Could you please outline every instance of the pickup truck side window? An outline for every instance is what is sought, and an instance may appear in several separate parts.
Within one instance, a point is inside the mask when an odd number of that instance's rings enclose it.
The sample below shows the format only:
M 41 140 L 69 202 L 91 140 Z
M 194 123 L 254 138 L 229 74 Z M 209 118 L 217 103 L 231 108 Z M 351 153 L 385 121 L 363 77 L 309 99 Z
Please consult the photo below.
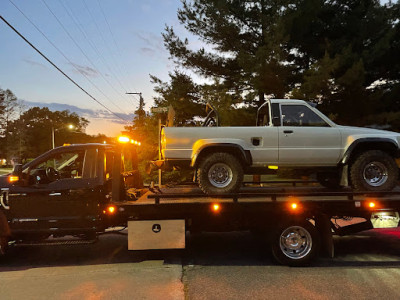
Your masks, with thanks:
M 266 103 L 258 110 L 257 115 L 257 126 L 269 126 L 270 124 L 270 114 L 269 103 Z
M 28 173 L 30 183 L 39 184 L 47 184 L 54 181 L 62 179 L 71 178 L 83 178 L 83 168 L 85 156 L 85 150 L 77 150 L 68 152 L 58 153 L 48 156 L 45 160 L 40 162 L 36 165 L 30 166 L 29 170 L 26 170 L 23 172 Z
M 329 125 L 320 117 L 310 109 L 306 106 L 302 105 L 281 105 L 282 118 L 282 122 L 283 126 L 290 126 L 313 127 L 329 127 Z

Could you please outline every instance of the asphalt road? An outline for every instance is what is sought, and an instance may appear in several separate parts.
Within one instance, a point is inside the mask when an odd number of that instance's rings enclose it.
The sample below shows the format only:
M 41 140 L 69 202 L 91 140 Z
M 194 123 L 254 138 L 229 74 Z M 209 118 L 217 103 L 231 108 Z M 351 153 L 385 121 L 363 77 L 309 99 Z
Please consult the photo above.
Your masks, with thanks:
M 126 248 L 126 237 L 117 235 L 103 236 L 98 243 L 91 245 L 47 247 L 22 247 L 13 249 L 9 255 L 0 260 L 0 299 L 7 299 L 186 299 L 342 299 L 346 298 L 359 299 L 375 298 L 400 299 L 400 230 L 388 230 L 371 231 L 353 236 L 335 238 L 335 255 L 334 259 L 322 258 L 309 268 L 293 268 L 277 265 L 272 259 L 266 244 L 258 237 L 247 232 L 198 234 L 188 237 L 188 248 L 183 251 L 153 251 L 129 252 Z

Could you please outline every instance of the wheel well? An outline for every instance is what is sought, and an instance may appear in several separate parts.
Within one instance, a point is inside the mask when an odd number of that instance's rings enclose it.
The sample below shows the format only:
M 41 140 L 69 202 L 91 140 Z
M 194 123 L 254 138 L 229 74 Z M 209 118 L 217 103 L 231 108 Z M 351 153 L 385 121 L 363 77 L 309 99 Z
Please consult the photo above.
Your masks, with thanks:
M 199 164 L 204 158 L 212 153 L 222 152 L 232 154 L 235 158 L 239 159 L 239 161 L 244 167 L 250 165 L 251 163 L 251 158 L 250 153 L 246 153 L 243 149 L 236 146 L 209 146 L 200 151 L 195 161 L 193 166 L 196 168 Z
M 351 165 L 359 154 L 371 150 L 379 150 L 384 152 L 395 158 L 399 157 L 398 149 L 393 143 L 389 142 L 363 142 L 358 144 L 357 144 L 353 150 L 351 151 L 350 156 L 348 160 L 348 164 Z

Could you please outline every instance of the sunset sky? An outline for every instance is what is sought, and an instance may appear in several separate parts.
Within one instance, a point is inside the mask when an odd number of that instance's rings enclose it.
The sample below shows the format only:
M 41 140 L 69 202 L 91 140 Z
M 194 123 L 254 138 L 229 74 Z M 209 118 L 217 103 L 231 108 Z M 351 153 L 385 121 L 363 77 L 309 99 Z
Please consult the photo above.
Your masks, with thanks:
M 123 119 L 131 120 L 138 103 L 138 96 L 125 95 L 125 92 L 142 92 L 148 110 L 152 106 L 154 93 L 149 74 L 155 75 L 163 80 L 168 80 L 168 72 L 174 70 L 174 65 L 168 58 L 168 52 L 164 49 L 161 34 L 166 24 L 172 25 L 179 35 L 185 31 L 179 24 L 176 13 L 181 4 L 178 0 L 54 0 L 0 0 L 0 14 L 25 37 L 68 75 L 104 105 Z M 76 87 L 36 52 L 0 19 L 0 88 L 12 90 L 19 99 L 23 100 L 26 106 L 47 106 L 52 110 L 69 109 L 91 120 L 86 132 L 90 134 L 104 133 L 113 136 L 123 129 L 124 122 L 111 114 Z M 35 27 L 39 29 L 45 36 L 40 33 Z

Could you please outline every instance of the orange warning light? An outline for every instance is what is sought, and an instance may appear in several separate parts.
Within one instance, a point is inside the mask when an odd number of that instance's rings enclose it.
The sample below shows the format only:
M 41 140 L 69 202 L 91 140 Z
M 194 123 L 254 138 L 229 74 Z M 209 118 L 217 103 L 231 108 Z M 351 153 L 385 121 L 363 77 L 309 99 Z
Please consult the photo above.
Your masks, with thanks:
M 113 214 L 116 210 L 115 206 L 108 206 L 107 208 L 107 212 L 111 214 Z
M 213 212 L 215 212 L 215 213 L 219 212 L 221 208 L 219 204 L 213 204 L 212 207 Z

